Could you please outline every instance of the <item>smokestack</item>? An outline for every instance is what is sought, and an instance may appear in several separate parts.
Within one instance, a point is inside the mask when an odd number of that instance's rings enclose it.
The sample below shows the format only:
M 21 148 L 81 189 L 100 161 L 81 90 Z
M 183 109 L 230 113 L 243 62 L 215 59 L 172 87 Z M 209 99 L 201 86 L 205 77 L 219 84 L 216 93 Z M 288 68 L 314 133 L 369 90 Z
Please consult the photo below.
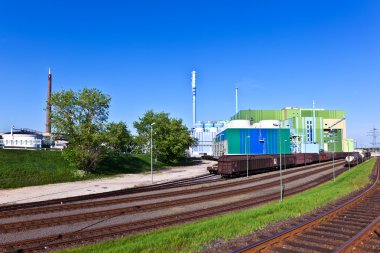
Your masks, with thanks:
M 48 80 L 48 91 L 47 96 L 46 113 L 46 125 L 45 132 L 49 134 L 50 136 L 51 132 L 51 106 L 50 102 L 51 98 L 52 84 L 52 77 L 51 70 L 49 67 Z
M 236 111 L 236 115 L 238 112 L 238 87 L 235 88 L 235 92 L 236 100 L 235 98 L 236 102 L 235 100 L 236 104 L 235 103 Z
M 196 80 L 196 72 L 194 71 L 192 71 L 192 99 L 193 115 L 193 126 L 195 125 L 196 121 L 196 83 L 195 78 Z

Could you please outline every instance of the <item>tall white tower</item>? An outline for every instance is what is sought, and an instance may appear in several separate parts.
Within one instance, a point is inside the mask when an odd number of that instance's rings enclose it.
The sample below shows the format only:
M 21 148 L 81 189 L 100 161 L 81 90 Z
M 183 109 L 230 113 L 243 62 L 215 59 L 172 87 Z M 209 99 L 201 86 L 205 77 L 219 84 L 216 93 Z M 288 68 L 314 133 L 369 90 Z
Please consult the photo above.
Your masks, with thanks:
M 316 143 L 316 124 L 315 109 L 315 102 L 313 99 L 313 122 L 312 126 L 313 128 L 312 131 L 313 129 L 312 137 L 313 135 L 312 142 L 312 143 Z
M 237 115 L 238 111 L 238 87 L 235 87 L 235 112 Z
M 193 115 L 193 126 L 195 125 L 196 121 L 196 72 L 194 71 L 192 71 L 192 99 Z

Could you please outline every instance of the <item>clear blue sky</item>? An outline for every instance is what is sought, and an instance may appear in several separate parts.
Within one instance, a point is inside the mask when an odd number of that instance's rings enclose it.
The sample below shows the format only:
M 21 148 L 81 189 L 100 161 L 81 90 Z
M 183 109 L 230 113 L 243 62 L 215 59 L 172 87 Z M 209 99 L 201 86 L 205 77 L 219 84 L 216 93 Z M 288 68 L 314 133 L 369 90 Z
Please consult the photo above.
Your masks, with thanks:
M 190 128 L 192 119 L 191 92 L 191 70 L 198 72 L 197 85 L 198 120 L 227 119 L 235 113 L 234 86 L 239 86 L 239 109 L 279 109 L 285 106 L 302 107 L 311 107 L 313 98 L 318 108 L 347 110 L 348 135 L 367 145 L 371 140 L 365 133 L 375 126 L 380 127 L 379 107 L 380 95 L 380 1 L 352 1 L 348 0 L 306 1 L 88 1 L 0 1 L 0 131 L 8 131 L 12 125 L 44 131 L 47 72 L 50 66 L 53 71 L 53 92 L 62 89 L 80 89 L 84 87 L 96 87 L 111 96 L 110 121 L 124 120 L 132 129 L 132 123 L 150 109 L 168 112 L 174 117 L 182 118 Z

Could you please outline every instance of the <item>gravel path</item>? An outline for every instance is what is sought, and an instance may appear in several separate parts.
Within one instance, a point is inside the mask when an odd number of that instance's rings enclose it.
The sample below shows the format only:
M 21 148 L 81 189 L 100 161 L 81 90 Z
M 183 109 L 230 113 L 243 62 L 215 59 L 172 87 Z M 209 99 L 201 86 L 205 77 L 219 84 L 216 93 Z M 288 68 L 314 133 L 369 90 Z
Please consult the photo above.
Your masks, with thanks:
M 112 191 L 139 186 L 150 185 L 151 183 L 151 174 L 124 174 L 116 177 L 92 180 L 54 184 L 26 187 L 14 189 L 0 190 L 0 204 L 11 204 L 33 202 L 61 198 L 77 196 Z M 207 167 L 217 163 L 214 161 L 210 161 L 202 160 L 201 164 L 190 166 L 177 167 L 163 170 L 158 172 L 154 172 L 154 183 L 161 183 L 181 179 L 189 178 L 208 173 Z

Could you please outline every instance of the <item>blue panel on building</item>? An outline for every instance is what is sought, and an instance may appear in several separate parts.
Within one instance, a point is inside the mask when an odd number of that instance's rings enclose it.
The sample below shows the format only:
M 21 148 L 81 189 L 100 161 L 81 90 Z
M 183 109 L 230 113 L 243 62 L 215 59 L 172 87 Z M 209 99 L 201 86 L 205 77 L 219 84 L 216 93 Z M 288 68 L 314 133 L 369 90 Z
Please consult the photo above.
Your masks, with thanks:
M 238 141 L 234 141 L 231 143 L 237 143 L 232 145 L 238 145 L 231 154 L 269 154 L 290 153 L 290 129 L 280 129 L 276 128 L 272 129 L 266 129 L 253 128 L 249 129 L 234 129 L 237 130 L 237 135 L 230 135 L 230 138 L 239 138 Z M 223 131 L 217 135 L 216 142 L 221 141 L 228 140 Z

